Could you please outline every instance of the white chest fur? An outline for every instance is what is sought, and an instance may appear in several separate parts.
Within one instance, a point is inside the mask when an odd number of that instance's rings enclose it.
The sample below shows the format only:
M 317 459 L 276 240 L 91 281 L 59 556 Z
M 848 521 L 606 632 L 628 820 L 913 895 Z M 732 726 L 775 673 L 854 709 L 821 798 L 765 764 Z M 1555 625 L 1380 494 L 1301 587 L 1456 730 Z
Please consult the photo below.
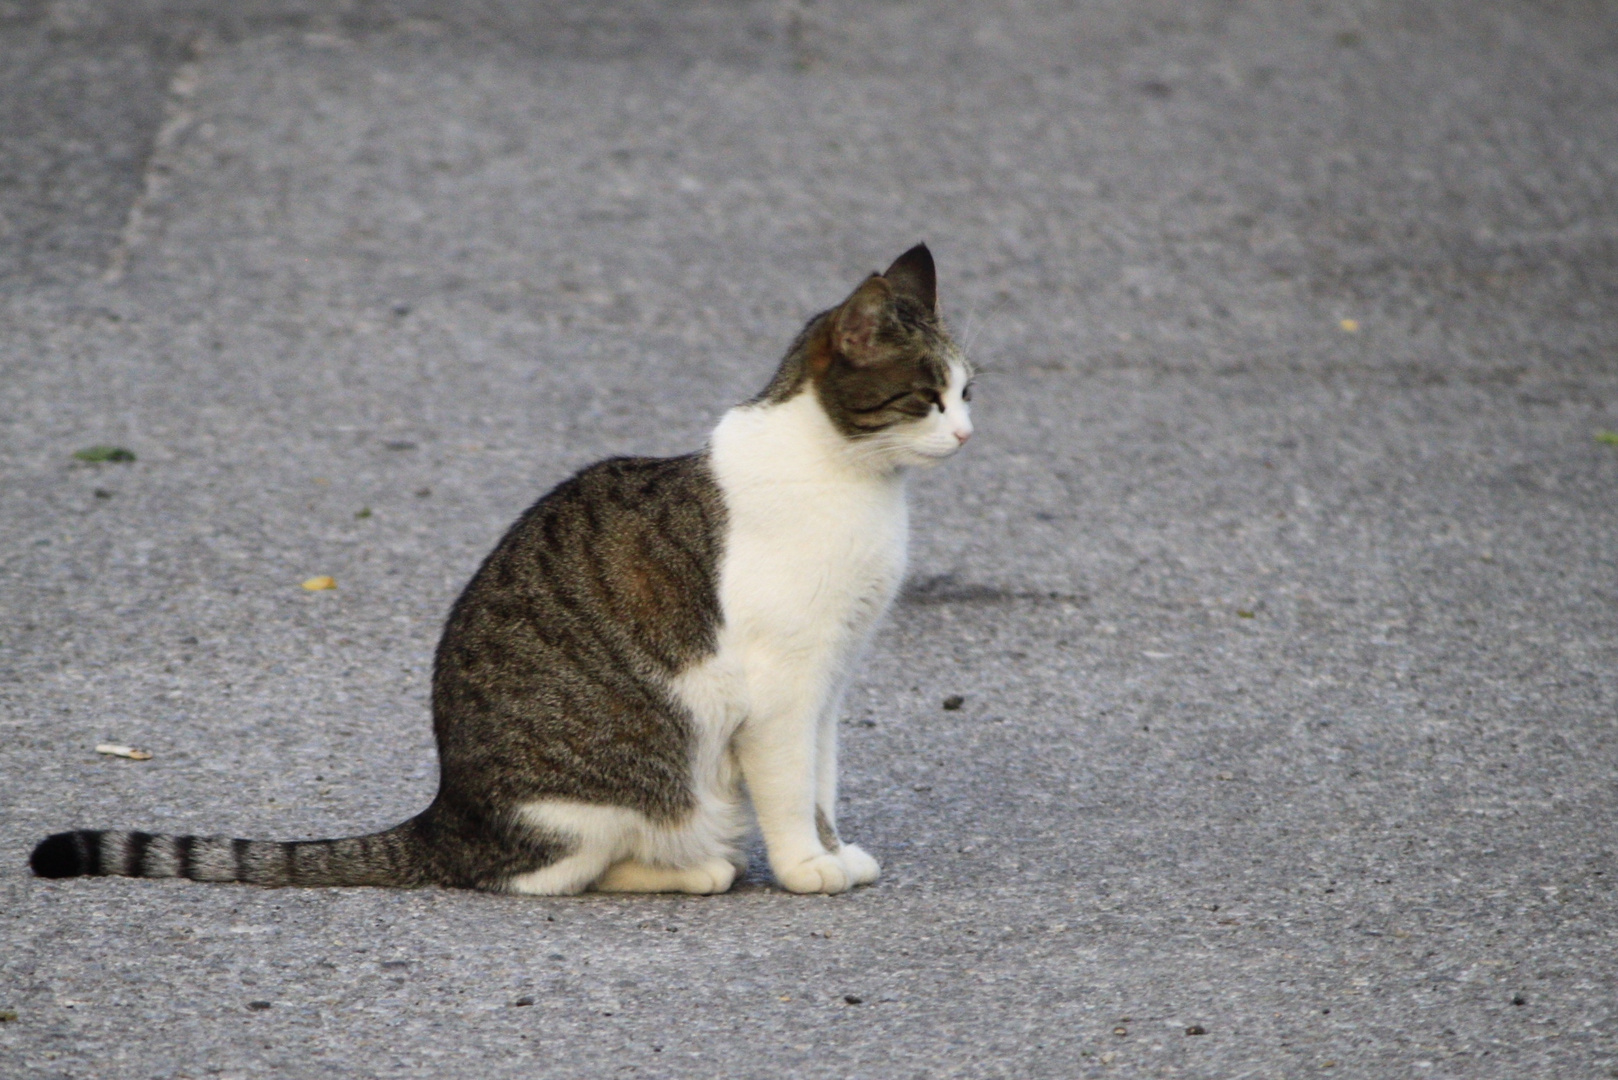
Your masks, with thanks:
M 716 654 L 676 678 L 673 689 L 697 721 L 698 745 L 694 772 L 698 788 L 730 784 L 729 741 L 741 723 L 767 714 L 814 726 L 832 707 L 873 627 L 893 597 L 904 574 L 908 521 L 902 477 L 860 468 L 848 459 L 848 445 L 808 393 L 782 404 L 733 408 L 716 428 L 711 443 L 712 464 L 726 504 L 727 528 L 718 579 L 722 622 Z
M 729 520 L 720 574 L 720 601 L 725 624 L 721 642 L 734 648 L 785 651 L 830 673 L 859 647 L 893 596 L 904 573 L 908 522 L 903 479 L 896 471 L 863 469 L 809 392 L 780 405 L 739 407 L 727 414 L 712 436 L 712 461 L 726 504 Z

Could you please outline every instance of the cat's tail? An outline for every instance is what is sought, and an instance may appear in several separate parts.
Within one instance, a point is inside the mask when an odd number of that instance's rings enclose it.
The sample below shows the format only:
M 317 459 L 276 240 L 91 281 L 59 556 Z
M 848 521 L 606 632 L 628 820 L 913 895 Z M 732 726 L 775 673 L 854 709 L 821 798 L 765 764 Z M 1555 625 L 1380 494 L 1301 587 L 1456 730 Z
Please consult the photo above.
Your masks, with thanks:
M 54 834 L 39 842 L 29 861 L 35 875 L 47 879 L 81 876 L 176 877 L 207 882 L 236 882 L 272 887 L 297 886 L 373 886 L 409 888 L 430 884 L 416 820 L 377 833 L 356 837 L 289 842 L 153 834 L 145 832 L 83 830 Z

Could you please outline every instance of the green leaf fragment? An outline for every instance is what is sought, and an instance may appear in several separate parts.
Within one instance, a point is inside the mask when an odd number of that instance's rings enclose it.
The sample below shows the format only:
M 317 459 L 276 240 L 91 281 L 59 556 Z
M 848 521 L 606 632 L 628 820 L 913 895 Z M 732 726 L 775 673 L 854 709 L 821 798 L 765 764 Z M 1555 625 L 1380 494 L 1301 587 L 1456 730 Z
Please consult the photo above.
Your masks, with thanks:
M 78 460 L 95 463 L 111 462 L 124 463 L 136 461 L 135 453 L 125 448 L 103 445 L 99 445 L 76 451 L 73 456 Z
M 1601 443 L 1611 445 L 1618 445 L 1618 431 L 1603 430 L 1596 433 L 1594 438 Z

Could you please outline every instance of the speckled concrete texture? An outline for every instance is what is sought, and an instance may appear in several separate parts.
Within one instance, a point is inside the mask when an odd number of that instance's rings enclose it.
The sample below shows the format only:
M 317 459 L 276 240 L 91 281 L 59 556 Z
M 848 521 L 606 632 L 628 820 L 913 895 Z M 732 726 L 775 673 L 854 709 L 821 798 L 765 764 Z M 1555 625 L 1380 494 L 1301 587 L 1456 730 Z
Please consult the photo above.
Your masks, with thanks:
M 1569 1077 L 1618 1076 L 1618 444 L 1618 250 L 1618 17 L 1606 3 L 573 3 L 74 2 L 0 4 L 0 1075 L 22 1077 Z M 425 701 L 436 628 L 460 586 L 515 514 L 573 468 L 608 455 L 694 448 L 724 408 L 759 388 L 802 320 L 920 238 L 939 258 L 943 304 L 982 367 L 972 446 L 914 484 L 913 579 L 848 702 L 843 830 L 885 861 L 879 884 L 836 899 L 781 894 L 758 868 L 729 896 L 551 899 L 29 878 L 26 852 L 47 831 L 104 826 L 295 839 L 379 828 L 424 806 L 436 777 Z M 133 450 L 134 463 L 83 463 L 73 453 L 103 443 Z M 103 741 L 150 749 L 143 763 L 96 754 Z

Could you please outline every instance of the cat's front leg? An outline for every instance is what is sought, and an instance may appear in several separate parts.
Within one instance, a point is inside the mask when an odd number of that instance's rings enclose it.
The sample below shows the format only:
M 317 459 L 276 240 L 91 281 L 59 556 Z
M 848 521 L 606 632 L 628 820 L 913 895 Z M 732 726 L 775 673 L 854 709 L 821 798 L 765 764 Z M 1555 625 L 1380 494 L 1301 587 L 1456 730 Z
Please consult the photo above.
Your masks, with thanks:
M 836 854 L 842 862 L 852 885 L 868 884 L 875 881 L 881 873 L 878 861 L 857 845 L 844 843 L 837 830 L 838 746 L 841 697 L 840 693 L 821 715 L 817 732 L 816 796 L 816 826 L 819 839 L 828 851 Z
M 840 854 L 827 849 L 817 828 L 817 775 L 820 707 L 809 681 L 788 675 L 782 678 L 758 678 L 753 685 L 767 688 L 763 694 L 755 692 L 748 718 L 735 733 L 733 744 L 760 825 L 772 871 L 783 888 L 800 893 L 841 893 L 856 883 Z

